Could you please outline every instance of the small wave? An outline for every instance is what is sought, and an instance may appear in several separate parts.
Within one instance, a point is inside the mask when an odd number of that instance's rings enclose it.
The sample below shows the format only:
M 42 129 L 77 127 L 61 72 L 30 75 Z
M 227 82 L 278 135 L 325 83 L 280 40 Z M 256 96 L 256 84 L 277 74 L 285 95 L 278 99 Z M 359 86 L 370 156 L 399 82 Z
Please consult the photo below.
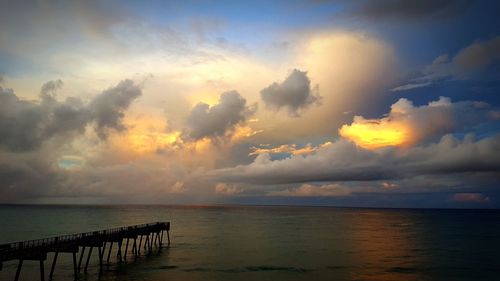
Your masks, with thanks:
M 161 266 L 157 267 L 157 269 L 168 270 L 172 269 L 176 269 L 179 267 L 177 266 Z
M 188 272 L 207 272 L 212 271 L 230 273 L 256 272 L 261 272 L 278 271 L 285 272 L 304 273 L 312 271 L 311 269 L 308 269 L 296 267 L 288 267 L 266 266 L 248 266 L 246 267 L 231 268 L 223 269 L 214 269 L 202 267 L 190 268 L 181 269 L 181 271 Z
M 340 269 L 346 269 L 350 267 L 348 266 L 327 266 L 327 269 L 335 270 Z
M 180 271 L 189 272 L 204 272 L 213 271 L 209 268 L 195 267 L 197 268 L 191 268 L 183 269 Z
M 412 223 L 394 223 L 396 224 L 392 224 L 392 226 L 397 227 L 402 227 L 411 226 L 414 224 Z
M 394 267 L 387 270 L 388 272 L 399 273 L 414 273 L 418 270 L 416 268 L 408 267 Z
M 312 271 L 309 269 L 307 269 L 295 267 L 283 267 L 265 266 L 250 266 L 244 268 L 248 271 L 279 271 L 296 272 L 300 272 L 302 273 Z

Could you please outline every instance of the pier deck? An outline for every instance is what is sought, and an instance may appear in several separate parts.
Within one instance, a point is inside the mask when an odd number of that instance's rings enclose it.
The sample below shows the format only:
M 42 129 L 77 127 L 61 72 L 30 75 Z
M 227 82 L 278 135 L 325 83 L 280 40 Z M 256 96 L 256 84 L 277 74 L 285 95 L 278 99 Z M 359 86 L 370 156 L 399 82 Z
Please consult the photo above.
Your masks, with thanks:
M 73 257 L 73 267 L 75 281 L 81 271 L 86 248 L 88 248 L 88 252 L 84 266 L 84 272 L 86 274 L 93 248 L 97 248 L 98 252 L 100 271 L 103 269 L 104 257 L 104 253 L 108 244 L 109 246 L 106 261 L 109 264 L 113 244 L 117 244 L 117 260 L 120 262 L 126 259 L 130 244 L 131 248 L 131 252 L 134 257 L 140 256 L 142 247 L 145 253 L 151 253 L 155 245 L 160 251 L 163 243 L 163 232 L 166 231 L 167 235 L 167 246 L 170 245 L 170 238 L 169 234 L 170 226 L 170 222 L 158 222 L 146 224 L 129 226 L 76 234 L 59 236 L 41 239 L 16 242 L 0 245 L 0 269 L 1 271 L 3 262 L 14 260 L 19 260 L 14 280 L 18 281 L 24 260 L 35 260 L 40 262 L 40 277 L 42 281 L 45 281 L 45 273 L 44 262 L 47 258 L 48 253 L 54 253 L 54 255 L 49 276 L 51 281 L 59 253 L 70 253 Z M 123 253 L 122 249 L 125 241 L 125 248 Z M 77 263 L 77 256 L 79 253 L 79 258 Z

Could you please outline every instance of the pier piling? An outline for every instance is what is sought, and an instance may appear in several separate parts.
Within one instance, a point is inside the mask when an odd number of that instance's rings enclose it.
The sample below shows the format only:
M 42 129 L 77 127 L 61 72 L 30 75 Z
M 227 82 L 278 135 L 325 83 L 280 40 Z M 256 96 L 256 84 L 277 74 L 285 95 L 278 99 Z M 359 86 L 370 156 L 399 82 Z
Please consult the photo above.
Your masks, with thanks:
M 135 258 L 139 257 L 142 244 L 143 236 L 145 236 L 144 251 L 148 254 L 152 253 L 154 246 L 160 251 L 162 246 L 163 230 L 167 232 L 168 247 L 170 244 L 170 239 L 169 234 L 170 226 L 170 222 L 159 222 L 155 223 L 116 228 L 98 231 L 53 237 L 49 238 L 11 243 L 0 245 L 0 271 L 4 262 L 14 260 L 18 260 L 14 281 L 18 281 L 25 260 L 39 261 L 40 270 L 40 280 L 45 281 L 45 269 L 44 262 L 47 258 L 47 253 L 54 253 L 48 277 L 52 281 L 57 261 L 60 253 L 71 253 L 72 257 L 74 278 L 76 281 L 81 270 L 82 264 L 86 249 L 89 248 L 84 267 L 84 273 L 87 273 L 88 268 L 93 250 L 93 248 L 97 248 L 99 261 L 99 271 L 102 272 L 103 268 L 103 259 L 107 244 L 109 243 L 109 247 L 106 262 L 109 265 L 113 244 L 117 242 L 117 260 L 121 262 L 126 260 L 130 239 L 133 239 L 131 251 Z M 122 254 L 122 245 L 126 238 L 125 250 Z M 80 255 L 77 263 L 77 254 Z M 139 237 L 139 243 L 136 242 Z

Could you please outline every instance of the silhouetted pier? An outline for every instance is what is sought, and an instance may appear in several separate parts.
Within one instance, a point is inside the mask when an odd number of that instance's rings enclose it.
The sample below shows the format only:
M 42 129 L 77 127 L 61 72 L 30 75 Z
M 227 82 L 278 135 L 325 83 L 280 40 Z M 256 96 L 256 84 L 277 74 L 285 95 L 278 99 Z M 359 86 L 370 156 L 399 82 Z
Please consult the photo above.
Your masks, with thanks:
M 85 274 L 88 268 L 89 262 L 94 248 L 97 248 L 100 272 L 103 270 L 104 258 L 109 265 L 113 244 L 117 246 L 117 253 L 116 257 L 119 262 L 126 260 L 130 243 L 130 250 L 133 257 L 140 257 L 142 248 L 145 254 L 152 252 L 155 246 L 160 251 L 163 243 L 163 234 L 165 230 L 167 234 L 167 245 L 170 245 L 170 239 L 169 234 L 170 226 L 170 222 L 155 222 L 157 223 L 144 224 L 76 234 L 53 237 L 42 239 L 24 241 L 0 245 L 0 271 L 2 268 L 2 263 L 6 261 L 19 260 L 14 280 L 18 281 L 24 260 L 32 260 L 39 261 L 40 267 L 40 276 L 42 281 L 45 281 L 45 272 L 44 261 L 47 259 L 48 253 L 54 253 L 48 280 L 52 279 L 59 253 L 72 253 L 74 277 L 76 281 L 82 267 Z M 106 246 L 109 244 L 107 256 L 105 257 Z M 85 265 L 82 263 L 86 255 Z M 123 253 L 123 244 L 125 244 Z M 87 254 L 85 253 L 88 248 Z

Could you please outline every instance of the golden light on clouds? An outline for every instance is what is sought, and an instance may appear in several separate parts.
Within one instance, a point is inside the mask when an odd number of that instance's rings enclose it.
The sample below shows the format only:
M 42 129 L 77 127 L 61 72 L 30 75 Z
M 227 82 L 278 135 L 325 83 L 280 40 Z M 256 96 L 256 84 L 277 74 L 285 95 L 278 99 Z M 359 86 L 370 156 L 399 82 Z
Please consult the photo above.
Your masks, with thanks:
M 163 147 L 168 146 L 174 144 L 179 136 L 179 132 L 170 133 L 152 132 L 146 132 L 148 133 L 140 132 L 135 132 L 128 135 L 129 144 L 132 149 L 138 152 L 143 153 L 147 153 L 152 152 Z
M 173 146 L 178 141 L 181 133 L 177 131 L 173 132 L 168 132 L 163 119 L 151 117 L 137 117 L 139 118 L 127 119 L 124 122 L 127 128 L 125 132 L 113 135 L 111 140 L 114 145 L 118 147 L 133 153 L 134 154 L 146 154 L 154 152 L 164 148 Z
M 220 95 L 220 93 L 215 91 L 211 91 L 204 89 L 200 91 L 196 91 L 188 95 L 187 95 L 186 99 L 188 100 L 192 107 L 193 107 L 199 103 L 203 103 L 207 104 L 211 106 L 218 104 Z
M 231 137 L 231 141 L 234 142 L 236 142 L 243 139 L 248 138 L 260 133 L 265 132 L 262 130 L 255 130 L 248 126 L 237 126 Z
M 410 128 L 404 124 L 399 122 L 391 122 L 385 119 L 379 120 L 367 120 L 362 117 L 356 116 L 353 123 L 350 125 L 344 125 L 340 128 L 339 133 L 342 137 L 352 140 L 358 145 L 367 149 L 375 149 L 390 146 L 402 146 L 406 144 L 410 141 Z

